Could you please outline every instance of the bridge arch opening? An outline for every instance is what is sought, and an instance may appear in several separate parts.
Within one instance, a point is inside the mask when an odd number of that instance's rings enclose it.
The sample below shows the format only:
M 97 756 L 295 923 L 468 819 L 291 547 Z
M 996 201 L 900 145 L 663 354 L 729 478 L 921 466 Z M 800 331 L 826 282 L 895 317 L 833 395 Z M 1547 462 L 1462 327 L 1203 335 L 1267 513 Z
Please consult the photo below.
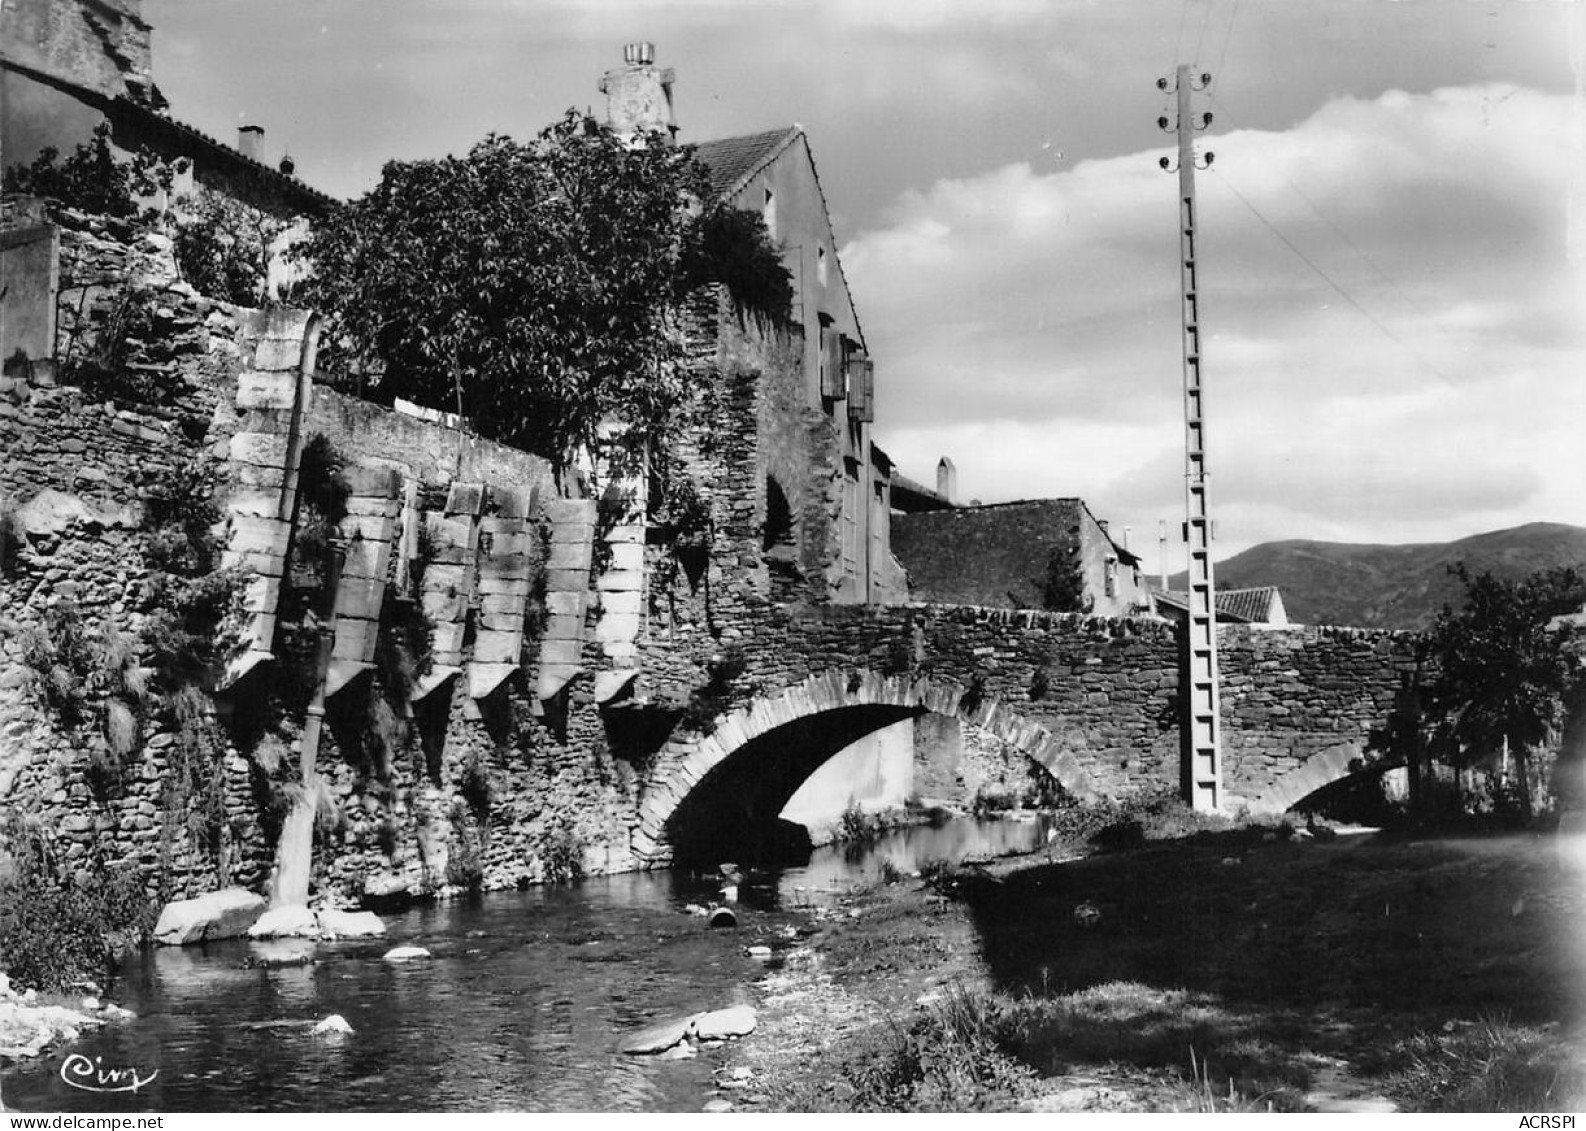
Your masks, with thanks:
M 728 860 L 767 863 L 795 859 L 808 852 L 811 837 L 807 826 L 780 817 L 790 800 L 821 766 L 858 741 L 919 713 L 917 709 L 871 705 L 838 709 L 797 720 L 751 739 L 705 775 L 675 808 L 666 826 L 676 863 L 687 865 L 709 865 Z
M 1395 774 L 1404 770 L 1404 761 L 1392 758 L 1368 760 L 1358 744 L 1346 743 L 1320 751 L 1267 787 L 1250 805 L 1251 811 L 1276 816 L 1295 811 L 1330 816 L 1359 823 L 1377 823 L 1387 817 L 1393 797 L 1403 791 Z
M 1408 797 L 1408 770 L 1403 764 L 1373 764 L 1365 766 L 1326 785 L 1299 800 L 1291 807 L 1290 812 L 1311 815 L 1347 824 L 1379 827 L 1393 824 L 1403 818 Z
M 720 717 L 709 736 L 667 748 L 645 789 L 632 842 L 635 855 L 652 862 L 712 865 L 727 860 L 771 860 L 808 850 L 807 831 L 781 819 L 783 809 L 805 781 L 832 757 L 886 728 L 930 714 L 950 716 L 970 724 L 1040 765 L 1066 793 L 1085 800 L 1095 795 L 1089 779 L 1070 753 L 1051 733 L 993 699 L 967 695 L 957 682 L 835 672 L 813 677 Z

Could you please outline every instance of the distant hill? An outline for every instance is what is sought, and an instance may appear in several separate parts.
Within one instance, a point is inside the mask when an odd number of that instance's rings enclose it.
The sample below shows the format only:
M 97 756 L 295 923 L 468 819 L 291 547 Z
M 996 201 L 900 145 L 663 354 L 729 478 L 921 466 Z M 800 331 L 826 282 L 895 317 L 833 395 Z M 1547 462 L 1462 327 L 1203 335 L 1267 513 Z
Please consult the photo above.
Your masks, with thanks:
M 1586 528 L 1556 523 L 1533 523 L 1510 529 L 1476 535 L 1448 543 L 1365 545 L 1298 540 L 1262 543 L 1215 565 L 1215 581 L 1220 589 L 1274 585 L 1280 588 L 1290 620 L 1297 623 L 1409 629 L 1428 628 L 1444 605 L 1460 606 L 1464 590 L 1448 567 L 1463 561 L 1474 574 L 1489 572 L 1504 579 L 1518 579 L 1535 571 L 1556 566 L 1572 566 L 1586 573 Z M 1186 586 L 1186 573 L 1169 578 L 1170 587 L 1181 590 Z

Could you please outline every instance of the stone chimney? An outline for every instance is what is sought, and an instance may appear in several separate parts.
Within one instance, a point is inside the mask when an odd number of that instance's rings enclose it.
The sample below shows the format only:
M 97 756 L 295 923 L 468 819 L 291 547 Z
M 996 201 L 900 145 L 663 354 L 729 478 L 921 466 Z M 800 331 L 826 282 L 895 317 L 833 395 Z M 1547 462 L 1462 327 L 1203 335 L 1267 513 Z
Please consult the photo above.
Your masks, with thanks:
M 244 157 L 263 162 L 263 149 L 264 127 L 255 125 L 244 125 L 239 127 L 237 149 Z
M 607 97 L 607 123 L 620 137 L 631 138 L 642 132 L 657 131 L 674 144 L 678 126 L 674 118 L 672 89 L 674 74 L 673 69 L 657 69 L 654 64 L 654 45 L 646 41 L 624 45 L 624 66 L 607 71 L 600 80 L 599 89 Z
M 937 493 L 945 498 L 950 503 L 956 503 L 957 481 L 956 466 L 950 458 L 944 456 L 939 461 L 936 471 L 936 487 Z

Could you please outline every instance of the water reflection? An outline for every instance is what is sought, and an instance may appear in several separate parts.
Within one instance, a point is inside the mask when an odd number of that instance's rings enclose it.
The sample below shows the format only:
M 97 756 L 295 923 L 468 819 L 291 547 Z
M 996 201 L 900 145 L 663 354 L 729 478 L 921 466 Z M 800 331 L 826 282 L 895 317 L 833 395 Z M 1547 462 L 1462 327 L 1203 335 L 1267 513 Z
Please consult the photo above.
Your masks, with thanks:
M 858 885 L 886 879 L 890 874 L 913 875 L 934 861 L 953 863 L 1033 852 L 1044 843 L 1049 821 L 1032 813 L 1027 819 L 978 820 L 956 819 L 935 826 L 923 825 L 896 830 L 861 846 L 831 845 L 814 850 L 807 864 L 770 873 L 750 888 L 770 905 L 791 908 L 829 901 Z

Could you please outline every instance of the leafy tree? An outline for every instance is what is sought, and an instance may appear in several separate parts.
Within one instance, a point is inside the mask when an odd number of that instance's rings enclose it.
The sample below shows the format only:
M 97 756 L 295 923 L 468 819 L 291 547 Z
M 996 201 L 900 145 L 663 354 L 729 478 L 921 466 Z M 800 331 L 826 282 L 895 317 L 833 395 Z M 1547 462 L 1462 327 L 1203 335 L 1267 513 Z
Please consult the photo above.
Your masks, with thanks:
M 290 226 L 290 222 L 216 192 L 201 190 L 176 225 L 173 243 L 177 265 L 184 278 L 203 294 L 240 305 L 257 306 L 267 301 L 270 265 L 277 242 Z
M 1056 547 L 1050 553 L 1043 576 L 1039 580 L 1042 608 L 1057 612 L 1090 612 L 1094 602 L 1085 592 L 1084 577 L 1078 561 L 1078 546 L 1064 544 Z
M 66 207 L 85 212 L 121 218 L 134 218 L 139 212 L 137 198 L 169 183 L 169 174 L 152 155 L 140 152 L 125 160 L 118 157 L 111 144 L 109 126 L 102 122 L 95 130 L 90 141 L 77 146 L 71 155 L 62 160 L 58 148 L 45 146 L 31 164 L 11 166 L 4 171 L 3 191 L 53 199 Z
M 761 214 L 718 203 L 706 209 L 688 231 L 684 245 L 682 267 L 687 287 L 718 281 L 724 283 L 740 311 L 751 311 L 781 324 L 789 318 L 794 298 L 792 279 L 770 237 Z
M 1458 759 L 1467 763 L 1494 754 L 1506 740 L 1518 771 L 1521 806 L 1528 820 L 1534 811 L 1529 779 L 1532 755 L 1553 733 L 1561 721 L 1564 699 L 1581 684 L 1581 659 L 1569 648 L 1564 634 L 1547 628 L 1552 617 L 1579 610 L 1586 599 L 1586 581 L 1572 569 L 1554 567 L 1519 581 L 1503 581 L 1486 572 L 1474 578 L 1462 564 L 1453 569 L 1466 588 L 1464 608 L 1456 612 L 1446 606 L 1428 635 L 1428 649 L 1437 671 L 1430 695 L 1430 713 Z
M 486 435 L 545 455 L 563 477 L 580 449 L 592 448 L 603 421 L 624 420 L 633 447 L 658 439 L 684 392 L 678 338 L 668 316 L 684 278 L 679 264 L 692 201 L 705 200 L 706 179 L 691 154 L 651 135 L 628 145 L 587 116 L 571 111 L 527 144 L 492 134 L 461 158 L 388 163 L 378 187 L 322 222 L 303 250 L 314 267 L 305 300 L 331 316 L 330 338 L 339 338 L 376 378 L 372 391 L 382 399 L 399 396 L 467 416 Z

